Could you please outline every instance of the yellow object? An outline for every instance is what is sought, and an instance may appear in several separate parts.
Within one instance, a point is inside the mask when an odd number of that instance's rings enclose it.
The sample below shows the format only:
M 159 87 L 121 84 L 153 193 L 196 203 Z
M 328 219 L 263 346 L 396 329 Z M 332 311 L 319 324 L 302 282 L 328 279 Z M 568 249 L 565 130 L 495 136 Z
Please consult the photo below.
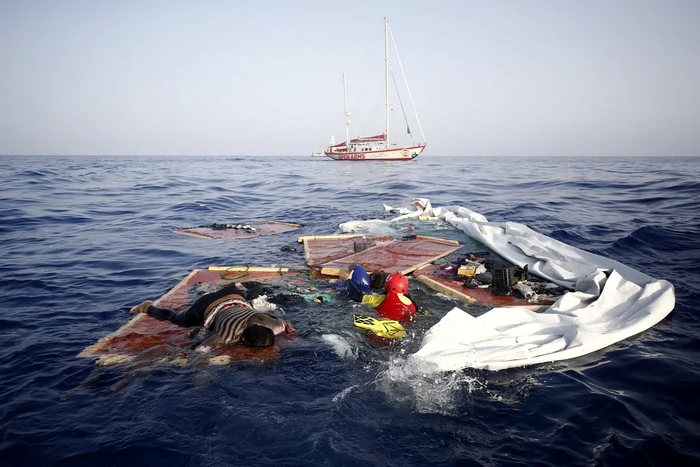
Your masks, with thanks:
M 386 298 L 386 294 L 376 295 L 371 294 L 367 294 L 362 297 L 362 303 L 369 305 L 374 308 L 377 308 Z M 411 300 L 403 294 L 397 294 L 400 301 L 405 305 L 411 305 Z
M 353 315 L 353 319 L 354 325 L 363 329 L 366 329 L 381 337 L 392 339 L 402 339 L 405 335 L 405 331 L 402 325 L 397 321 L 384 318 L 376 318 L 369 316 Z
M 368 295 L 363 295 L 362 299 L 362 303 L 365 304 L 369 305 L 374 308 L 378 307 L 384 300 L 387 296 L 383 294 L 381 295 L 366 294 Z
M 466 264 L 464 265 L 463 265 L 458 268 L 457 275 L 461 276 L 472 277 L 474 276 L 478 267 L 478 264 Z

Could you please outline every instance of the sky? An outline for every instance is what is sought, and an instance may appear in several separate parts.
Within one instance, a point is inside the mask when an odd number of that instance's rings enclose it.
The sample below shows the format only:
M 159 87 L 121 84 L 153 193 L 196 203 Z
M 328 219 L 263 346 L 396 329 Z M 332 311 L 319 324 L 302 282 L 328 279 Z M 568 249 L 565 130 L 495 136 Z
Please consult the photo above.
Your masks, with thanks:
M 188 1 L 0 0 L 0 155 L 310 155 L 334 136 L 337 143 L 345 139 L 343 73 L 351 118 L 350 137 L 384 132 L 384 16 L 388 19 L 425 137 L 419 131 L 393 50 L 389 61 L 400 92 L 390 91 L 390 135 L 396 144 L 410 144 L 400 106 L 405 107 L 414 141 L 428 143 L 424 155 L 566 157 L 700 156 L 700 0 L 554 0 L 504 1 L 324 0 Z

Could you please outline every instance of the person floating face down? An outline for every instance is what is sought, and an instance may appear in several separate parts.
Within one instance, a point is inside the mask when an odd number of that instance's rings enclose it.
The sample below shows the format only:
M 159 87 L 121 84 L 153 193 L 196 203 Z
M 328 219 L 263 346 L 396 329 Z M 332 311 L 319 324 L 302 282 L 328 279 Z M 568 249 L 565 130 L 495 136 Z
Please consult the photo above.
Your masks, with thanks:
M 417 307 L 406 295 L 408 291 L 408 278 L 404 275 L 398 272 L 393 273 L 388 275 L 384 284 L 385 294 L 377 295 L 370 294 L 372 281 L 363 266 L 354 266 L 347 280 L 348 293 L 352 299 L 369 305 L 375 308 L 380 316 L 399 321 L 410 321 L 417 311 Z
M 208 346 L 221 342 L 231 344 L 239 342 L 252 347 L 267 347 L 273 345 L 275 341 L 275 335 L 283 333 L 290 333 L 295 330 L 289 322 L 266 313 L 255 310 L 244 297 L 246 291 L 239 289 L 235 284 L 231 284 L 218 291 L 206 294 L 199 298 L 189 309 L 178 312 L 164 308 L 154 306 L 152 301 L 148 300 L 132 308 L 130 313 L 146 313 L 157 318 L 187 327 L 201 325 L 215 334 L 205 342 Z

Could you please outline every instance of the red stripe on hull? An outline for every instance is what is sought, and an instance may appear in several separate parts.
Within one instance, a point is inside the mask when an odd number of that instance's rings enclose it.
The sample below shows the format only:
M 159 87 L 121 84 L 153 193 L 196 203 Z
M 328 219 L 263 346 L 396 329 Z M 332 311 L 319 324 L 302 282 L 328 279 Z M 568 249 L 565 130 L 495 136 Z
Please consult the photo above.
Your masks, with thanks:
M 426 146 L 418 146 L 395 149 L 374 151 L 354 152 L 345 153 L 341 152 L 324 152 L 325 155 L 330 158 L 335 160 L 350 161 L 408 161 L 412 160 L 422 153 Z M 373 155 L 384 154 L 382 153 L 387 153 L 387 157 L 370 157 Z M 399 153 L 402 155 L 394 156 L 389 153 Z

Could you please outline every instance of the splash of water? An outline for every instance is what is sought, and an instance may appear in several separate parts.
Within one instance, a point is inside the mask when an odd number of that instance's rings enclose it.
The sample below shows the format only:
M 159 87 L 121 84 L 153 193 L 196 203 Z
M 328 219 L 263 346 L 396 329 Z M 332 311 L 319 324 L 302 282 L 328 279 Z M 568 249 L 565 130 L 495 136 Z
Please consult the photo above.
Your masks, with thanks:
M 464 403 L 469 403 L 473 392 L 485 388 L 486 384 L 475 377 L 467 375 L 462 372 L 435 372 L 434 364 L 401 357 L 395 357 L 388 362 L 385 369 L 379 372 L 375 380 L 376 387 L 390 398 L 400 403 L 411 405 L 416 412 L 423 413 L 436 413 L 446 415 L 453 415 L 463 410 Z

